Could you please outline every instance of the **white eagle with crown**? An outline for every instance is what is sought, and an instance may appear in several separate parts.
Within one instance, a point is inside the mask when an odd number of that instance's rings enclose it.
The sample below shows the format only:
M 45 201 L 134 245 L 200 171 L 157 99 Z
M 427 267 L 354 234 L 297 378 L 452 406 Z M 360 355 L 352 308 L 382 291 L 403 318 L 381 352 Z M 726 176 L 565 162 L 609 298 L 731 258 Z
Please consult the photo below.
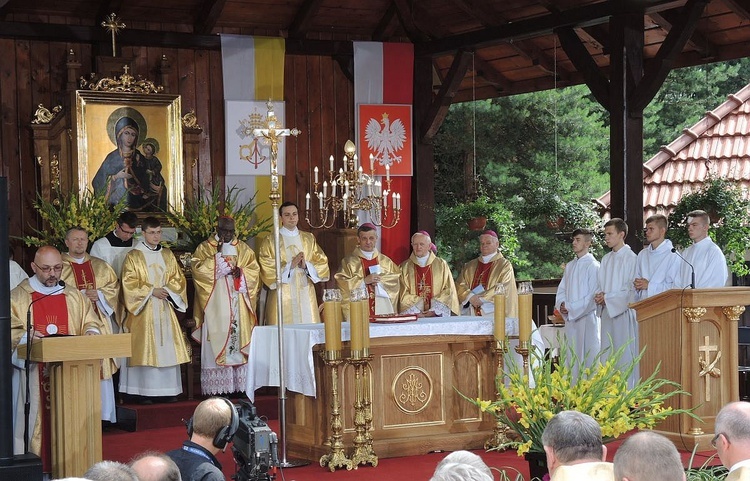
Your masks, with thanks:
M 403 149 L 406 141 L 406 129 L 402 119 L 397 119 L 391 123 L 388 113 L 383 113 L 380 123 L 374 118 L 370 118 L 366 127 L 365 136 L 369 150 L 373 152 L 374 160 L 384 166 L 402 162 L 402 156 L 397 154 Z

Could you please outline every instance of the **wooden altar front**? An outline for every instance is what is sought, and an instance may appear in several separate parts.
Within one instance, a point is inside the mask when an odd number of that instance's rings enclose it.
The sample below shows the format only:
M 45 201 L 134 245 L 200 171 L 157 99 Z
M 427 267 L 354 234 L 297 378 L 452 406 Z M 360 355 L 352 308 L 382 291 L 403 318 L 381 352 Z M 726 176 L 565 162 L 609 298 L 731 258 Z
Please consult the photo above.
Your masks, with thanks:
M 422 454 L 438 450 L 479 449 L 492 434 L 493 420 L 461 396 L 459 392 L 472 399 L 494 399 L 494 361 L 491 349 L 492 336 L 445 335 L 372 338 L 371 343 L 372 432 L 374 452 L 380 458 Z M 321 357 L 322 345 L 316 345 L 313 351 L 316 386 L 316 398 L 290 391 L 287 406 L 287 449 L 292 456 L 316 460 L 328 452 L 327 439 L 329 435 L 328 423 L 331 400 L 331 381 Z M 351 447 L 354 434 L 353 412 L 354 392 L 354 371 L 352 366 L 343 363 L 339 389 L 345 445 Z M 344 353 L 349 352 L 345 344 Z

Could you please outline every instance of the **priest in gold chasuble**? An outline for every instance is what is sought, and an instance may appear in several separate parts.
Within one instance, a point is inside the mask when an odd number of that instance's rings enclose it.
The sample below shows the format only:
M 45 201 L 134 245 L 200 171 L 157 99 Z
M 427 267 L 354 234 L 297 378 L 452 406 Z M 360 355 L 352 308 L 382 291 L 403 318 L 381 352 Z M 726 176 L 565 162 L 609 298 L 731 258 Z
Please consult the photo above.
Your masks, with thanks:
M 146 217 L 142 223 L 143 239 L 126 255 L 122 270 L 122 297 L 127 313 L 124 329 L 132 335 L 132 356 L 121 366 L 120 391 L 127 394 L 149 397 L 163 397 L 165 401 L 174 401 L 182 391 L 180 364 L 190 362 L 187 345 L 174 310 L 185 313 L 187 305 L 185 276 L 173 253 L 160 245 L 161 237 L 161 226 L 159 220 L 153 217 Z M 141 402 L 148 403 L 150 399 L 142 397 Z
M 280 229 L 280 249 L 282 310 L 285 324 L 320 323 L 320 318 L 315 288 L 315 284 L 327 281 L 331 275 L 327 257 L 311 233 L 301 231 L 297 228 L 298 220 L 298 207 L 293 202 L 284 202 L 279 208 L 280 221 L 282 225 Z M 276 325 L 278 316 L 276 295 L 280 292 L 276 284 L 275 253 L 273 236 L 267 236 L 262 242 L 258 251 L 262 282 L 269 288 L 269 294 L 265 304 L 265 324 Z
M 12 362 L 19 371 L 21 381 L 18 389 L 13 394 L 16 406 L 14 424 L 14 454 L 23 454 L 23 449 L 25 385 L 24 359 L 18 357 L 17 346 L 27 343 L 27 312 L 31 311 L 32 338 L 40 338 L 51 335 L 71 335 L 98 334 L 107 332 L 107 327 L 93 311 L 91 302 L 73 286 L 59 284 L 64 263 L 58 250 L 50 246 L 39 247 L 31 266 L 35 274 L 30 278 L 21 282 L 11 293 L 11 332 Z M 30 373 L 30 391 L 31 405 L 29 427 L 29 450 L 42 458 L 45 472 L 51 472 L 49 378 L 44 364 L 32 363 Z M 45 393 L 43 398 L 40 393 Z
M 499 240 L 497 235 L 494 231 L 488 230 L 479 236 L 480 248 L 480 256 L 465 264 L 459 276 L 457 285 L 458 297 L 462 310 L 462 315 L 491 317 L 494 313 L 494 306 L 493 297 L 495 293 L 495 286 L 500 283 L 504 284 L 506 291 L 506 317 L 517 318 L 517 293 L 515 277 L 512 265 L 502 254 L 499 249 Z
M 235 221 L 228 217 L 218 219 L 217 234 L 200 244 L 193 255 L 191 263 L 195 292 L 194 318 L 197 325 L 191 336 L 201 344 L 201 386 L 203 395 L 212 395 L 241 391 L 245 389 L 247 362 L 251 332 L 257 321 L 255 311 L 259 286 L 259 268 L 254 251 L 244 242 L 235 238 Z
M 411 243 L 413 251 L 409 259 L 402 263 L 400 267 L 400 283 L 399 310 L 401 314 L 416 314 L 420 317 L 428 317 L 437 316 L 444 317 L 461 314 L 455 284 L 448 264 L 442 259 L 437 257 L 431 251 L 431 239 L 428 233 L 424 231 L 419 231 L 412 236 Z
M 342 259 L 340 269 L 334 276 L 338 286 L 342 292 L 342 310 L 345 318 L 349 320 L 349 302 L 351 290 L 366 287 L 369 295 L 370 315 L 393 314 L 398 306 L 398 301 L 400 277 L 400 269 L 391 259 L 379 252 L 375 246 L 378 238 L 376 228 L 372 223 L 364 223 L 358 229 L 358 247 L 353 250 L 352 254 Z
M 118 305 L 119 289 L 119 281 L 113 269 L 103 260 L 90 256 L 85 252 L 88 245 L 88 233 L 80 227 L 72 227 L 66 234 L 65 243 L 69 250 L 62 254 L 63 265 L 62 280 L 69 286 L 77 288 L 92 304 L 93 310 L 101 319 L 106 328 L 106 335 L 121 330 L 115 324 L 115 311 Z M 112 376 L 120 367 L 117 359 L 107 359 L 102 365 L 101 377 L 102 419 L 111 422 L 116 422 L 116 406 Z

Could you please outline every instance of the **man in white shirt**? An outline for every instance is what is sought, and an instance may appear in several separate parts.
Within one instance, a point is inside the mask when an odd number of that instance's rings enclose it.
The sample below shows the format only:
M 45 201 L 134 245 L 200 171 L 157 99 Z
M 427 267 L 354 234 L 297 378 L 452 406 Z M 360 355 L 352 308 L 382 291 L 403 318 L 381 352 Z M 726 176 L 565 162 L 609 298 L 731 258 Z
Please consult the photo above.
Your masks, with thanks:
M 620 218 L 614 218 L 605 223 L 605 244 L 612 250 L 603 257 L 598 274 L 597 293 L 594 298 L 601 320 L 601 337 L 602 363 L 608 359 L 621 347 L 627 345 L 620 360 L 622 366 L 631 363 L 638 355 L 638 329 L 635 312 L 627 306 L 634 300 L 634 285 L 637 256 L 624 241 L 629 226 Z M 628 385 L 631 389 L 639 377 L 639 370 L 636 365 L 629 378 Z
M 725 256 L 721 250 L 708 235 L 710 224 L 708 213 L 700 210 L 689 212 L 687 219 L 688 235 L 694 243 L 681 254 L 694 269 L 685 263 L 682 267 L 682 287 L 689 286 L 692 281 L 693 269 L 695 273 L 695 288 L 725 287 L 728 276 L 728 270 Z
M 680 270 L 683 262 L 673 250 L 672 242 L 666 236 L 668 224 L 666 216 L 658 213 L 649 217 L 646 221 L 644 230 L 646 239 L 650 244 L 638 253 L 634 286 L 636 290 L 636 300 L 642 300 L 670 289 L 677 288 L 682 288 Z
M 573 230 L 572 239 L 572 248 L 576 258 L 566 264 L 563 276 L 556 294 L 555 305 L 565 321 L 565 336 L 569 343 L 571 349 L 579 359 L 584 360 L 587 367 L 592 365 L 601 348 L 600 325 L 600 320 L 597 315 L 594 297 L 597 291 L 597 276 L 600 264 L 589 251 L 592 241 L 593 234 L 589 229 L 580 229 Z M 578 375 L 576 363 L 571 363 L 573 379 L 577 379 Z
M 613 481 L 613 464 L 605 462 L 607 449 L 603 444 L 601 429 L 597 422 L 589 415 L 575 411 L 561 411 L 551 418 L 542 435 L 542 441 L 547 458 L 547 464 L 552 481 L 577 480 L 585 479 L 592 481 Z
M 724 481 L 750 481 L 750 403 L 740 401 L 727 404 L 719 412 L 715 420 L 715 435 L 711 442 L 716 449 L 722 464 L 730 470 Z

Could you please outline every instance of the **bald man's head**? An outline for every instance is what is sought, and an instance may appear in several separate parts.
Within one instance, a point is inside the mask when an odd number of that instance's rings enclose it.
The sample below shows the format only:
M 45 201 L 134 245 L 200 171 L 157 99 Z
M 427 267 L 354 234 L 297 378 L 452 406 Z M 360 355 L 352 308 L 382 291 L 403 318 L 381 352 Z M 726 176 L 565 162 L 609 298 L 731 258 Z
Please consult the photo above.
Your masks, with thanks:
M 32 269 L 40 283 L 48 287 L 53 287 L 59 282 L 62 270 L 62 260 L 60 252 L 54 247 L 50 246 L 43 246 L 38 249 L 35 255 L 34 260 L 31 264 Z
M 171 458 L 164 454 L 156 452 L 146 452 L 138 456 L 131 461 L 130 465 L 137 474 L 141 481 L 182 481 L 181 475 L 178 467 Z

